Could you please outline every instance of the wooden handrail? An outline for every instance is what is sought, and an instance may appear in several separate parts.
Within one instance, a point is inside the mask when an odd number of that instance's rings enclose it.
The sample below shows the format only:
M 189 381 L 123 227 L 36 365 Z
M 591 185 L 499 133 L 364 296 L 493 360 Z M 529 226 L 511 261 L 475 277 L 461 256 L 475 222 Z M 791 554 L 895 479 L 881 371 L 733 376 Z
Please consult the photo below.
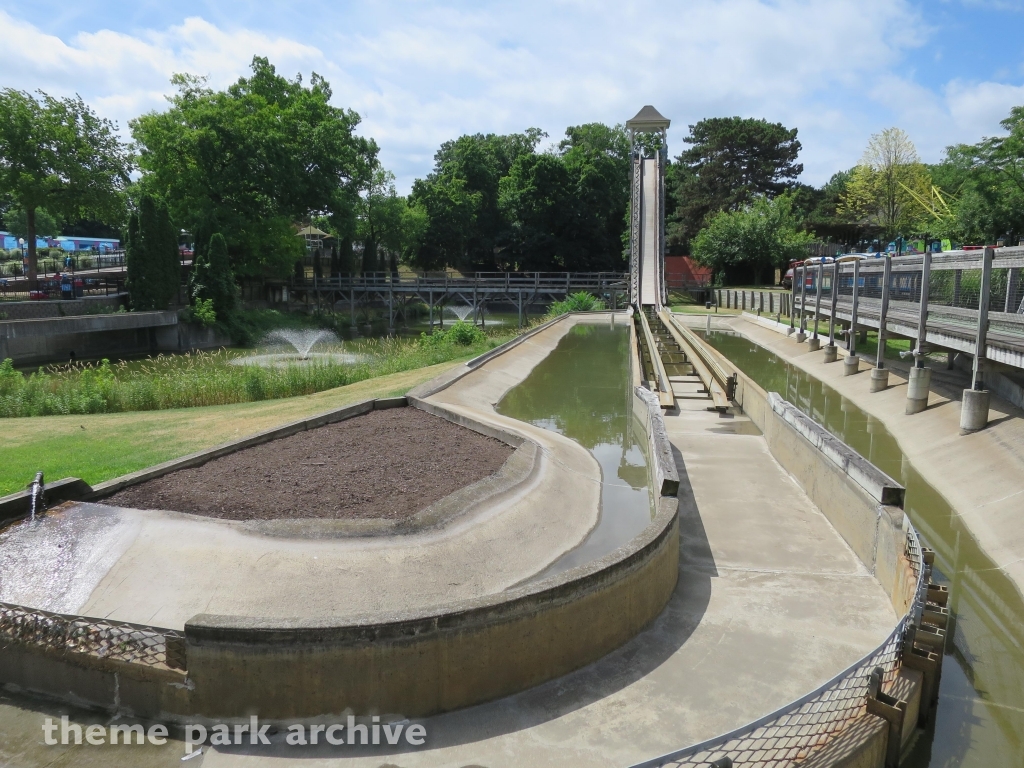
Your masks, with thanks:
M 646 316 L 642 310 L 637 310 L 640 317 L 645 341 L 648 348 L 657 379 L 655 383 L 658 388 L 657 392 L 662 408 L 671 408 L 675 406 L 675 400 L 672 386 L 660 355 Z

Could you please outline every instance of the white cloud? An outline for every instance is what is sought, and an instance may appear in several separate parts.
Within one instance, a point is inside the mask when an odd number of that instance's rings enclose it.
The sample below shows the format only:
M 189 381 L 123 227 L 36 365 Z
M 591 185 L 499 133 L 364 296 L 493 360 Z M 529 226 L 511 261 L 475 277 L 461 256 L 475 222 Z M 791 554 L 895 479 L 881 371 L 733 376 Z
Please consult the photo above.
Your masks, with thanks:
M 669 148 L 680 151 L 687 125 L 712 115 L 760 116 L 800 128 L 806 181 L 819 183 L 857 161 L 871 133 L 897 123 L 912 135 L 926 159 L 934 160 L 945 144 L 995 132 L 1010 103 L 1022 103 L 1020 86 L 955 81 L 936 92 L 897 68 L 931 56 L 908 48 L 906 29 L 916 29 L 909 45 L 922 45 L 930 32 L 926 22 L 907 0 L 691 0 L 686 3 L 532 0 L 509 5 L 449 7 L 396 0 L 349 10 L 320 7 L 311 16 L 319 21 L 301 32 L 274 19 L 233 28 L 196 17 L 162 29 L 83 32 L 63 40 L 0 11 L 8 52 L 0 61 L 0 78 L 5 84 L 61 94 L 79 92 L 100 112 L 122 122 L 146 110 L 163 108 L 173 71 L 211 75 L 211 85 L 222 87 L 246 72 L 253 54 L 267 56 L 284 75 L 317 70 L 333 84 L 336 104 L 356 109 L 364 119 L 361 131 L 377 140 L 383 161 L 397 173 L 401 189 L 429 171 L 438 144 L 466 132 L 507 132 L 537 125 L 557 140 L 568 125 L 591 121 L 622 122 L 650 102 L 673 120 Z

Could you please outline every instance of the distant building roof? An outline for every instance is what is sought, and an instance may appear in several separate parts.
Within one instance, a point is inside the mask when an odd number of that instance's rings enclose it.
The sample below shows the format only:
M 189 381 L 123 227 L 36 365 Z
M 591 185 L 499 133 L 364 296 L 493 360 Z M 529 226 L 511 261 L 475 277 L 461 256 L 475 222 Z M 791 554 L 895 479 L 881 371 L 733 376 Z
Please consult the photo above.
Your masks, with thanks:
M 671 121 L 666 118 L 651 105 L 645 105 L 637 114 L 633 119 L 626 121 L 626 128 L 635 131 L 660 130 L 669 128 Z

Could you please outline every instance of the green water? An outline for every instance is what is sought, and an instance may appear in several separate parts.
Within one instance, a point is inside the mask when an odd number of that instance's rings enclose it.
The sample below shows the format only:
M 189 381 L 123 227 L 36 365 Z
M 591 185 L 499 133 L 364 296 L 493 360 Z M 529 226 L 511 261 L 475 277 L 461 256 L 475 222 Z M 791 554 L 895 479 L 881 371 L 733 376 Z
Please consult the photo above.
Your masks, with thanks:
M 628 325 L 622 321 L 618 324 L 581 324 L 574 326 L 551 353 L 518 385 L 510 390 L 496 406 L 499 413 L 567 436 L 588 449 L 598 462 L 602 473 L 601 510 L 598 524 L 581 545 L 558 560 L 537 578 L 543 578 L 604 556 L 635 537 L 651 522 L 653 510 L 644 448 L 632 430 Z
M 952 620 L 943 662 L 939 704 L 934 730 L 919 740 L 905 766 L 916 768 L 1018 768 L 1024 765 L 1024 602 L 1015 586 L 981 550 L 948 502 L 917 473 L 883 424 L 822 383 L 768 351 L 739 336 L 715 332 L 705 336 L 722 353 L 767 391 L 775 391 L 906 487 L 905 509 L 924 540 L 936 553 L 935 568 L 936 580 L 949 585 Z

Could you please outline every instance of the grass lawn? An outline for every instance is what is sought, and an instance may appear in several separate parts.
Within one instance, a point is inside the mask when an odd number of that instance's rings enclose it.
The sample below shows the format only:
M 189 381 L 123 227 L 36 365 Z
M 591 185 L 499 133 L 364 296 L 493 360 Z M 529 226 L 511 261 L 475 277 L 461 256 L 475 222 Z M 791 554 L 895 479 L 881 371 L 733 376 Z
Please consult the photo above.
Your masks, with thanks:
M 93 484 L 234 439 L 369 398 L 398 396 L 463 361 L 457 360 L 428 367 L 378 377 L 311 395 L 250 403 L 153 411 L 84 415 L 8 418 L 0 421 L 3 436 L 0 448 L 0 496 L 23 489 L 41 469 L 49 482 L 73 475 Z
M 710 310 L 706 309 L 703 304 L 674 304 L 669 308 L 674 312 L 688 314 L 695 314 L 700 315 L 711 314 L 713 317 L 716 313 L 714 307 Z M 741 309 L 730 309 L 723 307 L 719 307 L 717 314 L 722 315 L 737 315 L 741 314 Z

